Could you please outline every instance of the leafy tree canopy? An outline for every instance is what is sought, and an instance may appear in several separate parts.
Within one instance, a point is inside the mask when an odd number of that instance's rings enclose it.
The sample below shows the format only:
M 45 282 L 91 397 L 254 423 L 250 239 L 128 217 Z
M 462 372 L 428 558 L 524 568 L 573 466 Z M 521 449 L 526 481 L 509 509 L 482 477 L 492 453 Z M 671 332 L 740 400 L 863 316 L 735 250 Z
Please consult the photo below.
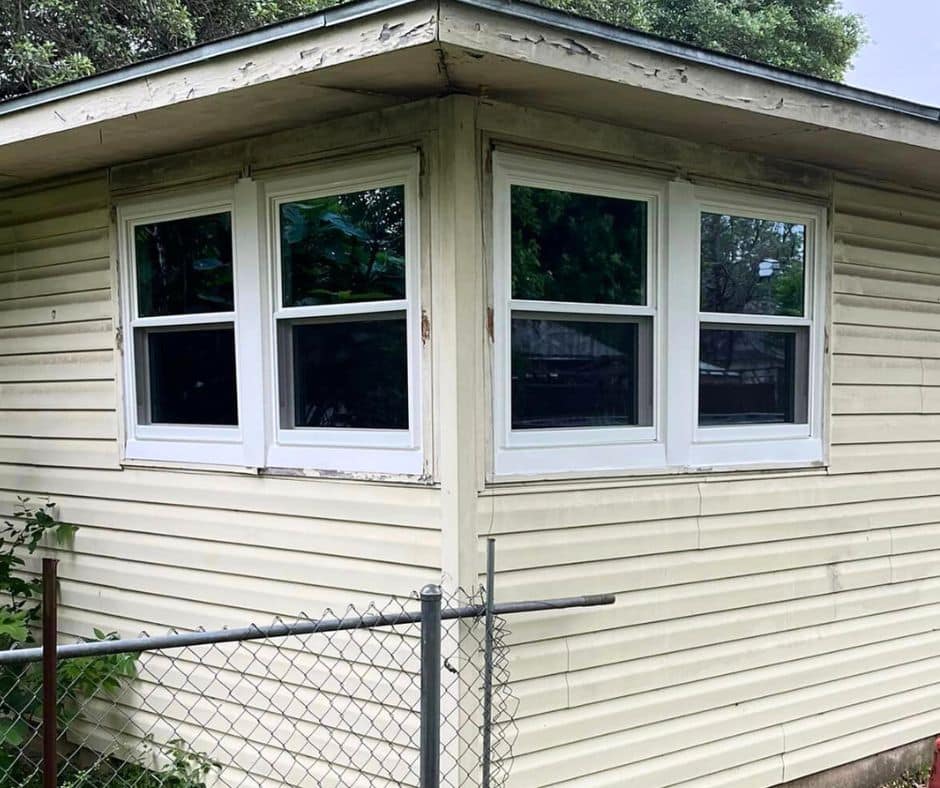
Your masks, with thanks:
M 334 3 L 329 0 L 1 0 L 0 5 L 0 100 L 310 12 Z M 543 0 L 547 5 L 590 17 L 830 79 L 841 79 L 865 36 L 860 17 L 843 12 L 837 0 Z

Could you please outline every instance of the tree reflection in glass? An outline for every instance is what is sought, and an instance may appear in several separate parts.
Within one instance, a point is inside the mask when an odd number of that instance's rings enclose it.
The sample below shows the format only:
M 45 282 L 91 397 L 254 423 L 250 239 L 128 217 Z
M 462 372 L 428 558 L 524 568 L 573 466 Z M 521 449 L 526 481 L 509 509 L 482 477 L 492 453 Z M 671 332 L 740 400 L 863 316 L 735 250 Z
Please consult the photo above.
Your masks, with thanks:
M 280 227 L 283 305 L 287 307 L 405 299 L 405 214 L 403 186 L 391 186 L 343 194 L 308 199 L 281 204 L 279 213 Z
M 512 185 L 511 195 L 512 297 L 516 299 L 605 304 L 646 305 L 647 203 L 639 201 L 524 186 Z
M 139 316 L 144 317 L 230 311 L 234 309 L 233 286 L 231 215 L 227 212 L 137 225 L 134 230 Z
M 701 309 L 706 312 L 792 316 L 802 316 L 804 309 L 804 285 L 806 242 L 806 228 L 803 224 L 704 212 L 701 217 Z

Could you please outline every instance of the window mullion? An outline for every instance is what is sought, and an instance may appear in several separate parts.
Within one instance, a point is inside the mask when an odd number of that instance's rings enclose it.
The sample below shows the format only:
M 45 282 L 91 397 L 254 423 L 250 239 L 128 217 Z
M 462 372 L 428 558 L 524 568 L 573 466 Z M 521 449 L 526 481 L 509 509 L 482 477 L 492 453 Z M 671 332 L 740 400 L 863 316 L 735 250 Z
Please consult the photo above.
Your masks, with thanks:
M 246 466 L 261 467 L 265 465 L 265 375 L 261 372 L 269 368 L 264 362 L 262 334 L 264 257 L 261 247 L 260 227 L 261 219 L 259 185 L 248 177 L 237 181 L 234 189 L 233 232 L 235 263 L 236 314 L 235 318 L 239 421 L 242 435 Z
M 698 302 L 698 211 L 693 184 L 678 179 L 667 185 L 667 240 L 665 332 L 667 352 L 665 362 L 665 428 L 667 464 L 677 466 L 688 465 L 694 433 L 697 408 Z

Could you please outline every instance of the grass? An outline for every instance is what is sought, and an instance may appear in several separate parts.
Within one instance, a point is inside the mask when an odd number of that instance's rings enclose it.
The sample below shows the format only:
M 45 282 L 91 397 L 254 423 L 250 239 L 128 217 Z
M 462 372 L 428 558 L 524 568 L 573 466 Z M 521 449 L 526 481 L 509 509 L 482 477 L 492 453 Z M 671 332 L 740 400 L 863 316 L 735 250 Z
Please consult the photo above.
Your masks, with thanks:
M 886 784 L 881 788 L 925 788 L 929 777 L 930 769 L 930 765 L 925 765 L 917 769 L 907 772 L 897 779 Z

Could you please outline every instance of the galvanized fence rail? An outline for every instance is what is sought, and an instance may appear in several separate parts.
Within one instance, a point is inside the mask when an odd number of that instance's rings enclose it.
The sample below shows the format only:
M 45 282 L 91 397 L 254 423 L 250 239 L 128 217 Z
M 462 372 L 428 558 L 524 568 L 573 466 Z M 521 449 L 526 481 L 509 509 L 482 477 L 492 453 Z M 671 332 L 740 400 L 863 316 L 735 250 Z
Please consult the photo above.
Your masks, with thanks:
M 291 786 L 419 786 L 423 788 L 506 785 L 512 760 L 516 704 L 509 679 L 508 615 L 611 604 L 615 598 L 604 595 L 497 603 L 494 592 L 495 546 L 488 544 L 486 585 L 473 593 L 446 593 L 433 584 L 410 598 L 324 616 L 212 631 L 190 631 L 126 639 L 105 636 L 94 641 L 0 652 L 0 785 L 14 788 L 268 788 Z M 54 644 L 57 632 L 54 563 L 47 560 L 43 643 Z

